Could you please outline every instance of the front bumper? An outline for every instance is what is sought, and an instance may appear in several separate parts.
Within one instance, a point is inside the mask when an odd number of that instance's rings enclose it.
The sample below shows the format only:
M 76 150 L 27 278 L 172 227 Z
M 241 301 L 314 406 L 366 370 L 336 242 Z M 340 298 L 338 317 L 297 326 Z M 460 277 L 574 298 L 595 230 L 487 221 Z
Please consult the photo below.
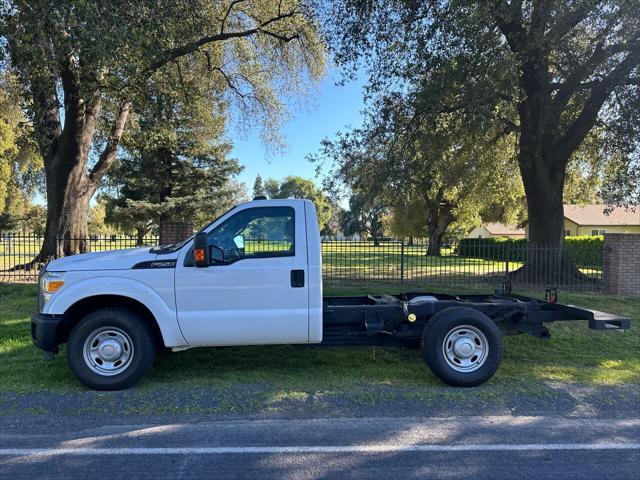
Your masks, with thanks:
M 63 343 L 62 337 L 62 324 L 64 317 L 61 315 L 50 315 L 38 313 L 31 316 L 31 335 L 34 345 L 47 352 L 57 353 L 59 344 Z

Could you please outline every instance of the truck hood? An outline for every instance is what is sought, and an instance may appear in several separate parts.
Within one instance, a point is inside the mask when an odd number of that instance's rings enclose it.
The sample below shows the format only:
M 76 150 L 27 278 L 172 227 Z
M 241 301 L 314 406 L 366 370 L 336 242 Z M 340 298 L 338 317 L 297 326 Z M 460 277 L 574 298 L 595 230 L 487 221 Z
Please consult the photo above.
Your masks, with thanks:
M 80 271 L 103 270 L 130 269 L 135 265 L 141 262 L 154 261 L 158 255 L 150 252 L 149 247 L 132 249 L 104 251 L 70 256 L 57 259 L 50 262 L 47 267 L 47 271 Z

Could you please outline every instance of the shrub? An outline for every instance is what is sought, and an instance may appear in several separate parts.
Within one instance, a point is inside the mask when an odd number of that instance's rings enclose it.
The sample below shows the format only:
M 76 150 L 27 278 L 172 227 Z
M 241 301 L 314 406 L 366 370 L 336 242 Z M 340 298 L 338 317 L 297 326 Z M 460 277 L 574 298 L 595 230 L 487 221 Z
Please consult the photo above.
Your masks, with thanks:
M 527 257 L 528 239 L 514 239 L 506 238 L 480 238 L 476 239 L 470 238 L 460 240 L 458 251 L 459 256 L 479 258 L 502 261 L 524 262 Z M 602 268 L 603 236 L 576 236 L 565 238 L 565 247 L 571 259 L 581 268 Z

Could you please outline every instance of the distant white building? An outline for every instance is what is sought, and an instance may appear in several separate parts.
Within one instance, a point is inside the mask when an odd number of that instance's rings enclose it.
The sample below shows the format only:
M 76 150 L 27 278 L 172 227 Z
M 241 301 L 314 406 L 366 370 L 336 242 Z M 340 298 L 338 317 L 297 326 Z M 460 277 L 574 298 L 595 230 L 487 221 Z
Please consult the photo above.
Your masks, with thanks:
M 525 228 L 510 227 L 501 223 L 486 223 L 472 229 L 469 233 L 466 238 L 498 238 L 505 237 L 517 239 L 525 238 Z

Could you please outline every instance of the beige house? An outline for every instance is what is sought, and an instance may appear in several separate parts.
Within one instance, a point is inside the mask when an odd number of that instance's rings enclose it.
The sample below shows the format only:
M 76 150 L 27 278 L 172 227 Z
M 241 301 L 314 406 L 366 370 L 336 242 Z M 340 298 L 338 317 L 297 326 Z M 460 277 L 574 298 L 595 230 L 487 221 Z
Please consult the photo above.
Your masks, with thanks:
M 600 204 L 592 204 L 588 205 L 564 205 L 564 216 L 565 236 L 577 236 L 602 235 L 606 233 L 640 233 L 640 206 L 636 206 L 626 209 L 622 207 L 610 207 Z M 528 238 L 528 226 L 525 220 L 523 224 Z
M 496 238 L 505 237 L 517 239 L 520 238 L 525 238 L 525 229 L 521 228 L 507 226 L 501 223 L 486 223 L 472 229 L 467 236 L 467 238 Z

